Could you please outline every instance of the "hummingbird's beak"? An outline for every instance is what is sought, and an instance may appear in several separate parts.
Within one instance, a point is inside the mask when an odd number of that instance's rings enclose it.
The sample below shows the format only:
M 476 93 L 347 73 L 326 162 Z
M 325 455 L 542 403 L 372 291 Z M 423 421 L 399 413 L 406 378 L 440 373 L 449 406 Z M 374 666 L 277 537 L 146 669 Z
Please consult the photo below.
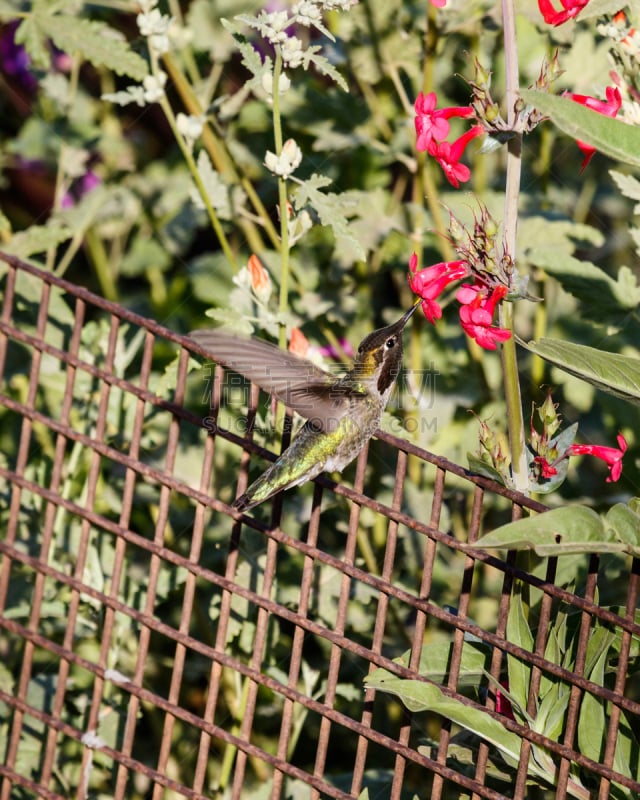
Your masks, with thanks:
M 403 329 L 415 311 L 421 303 L 423 299 L 418 298 L 414 304 L 403 316 L 399 321 L 401 329 Z

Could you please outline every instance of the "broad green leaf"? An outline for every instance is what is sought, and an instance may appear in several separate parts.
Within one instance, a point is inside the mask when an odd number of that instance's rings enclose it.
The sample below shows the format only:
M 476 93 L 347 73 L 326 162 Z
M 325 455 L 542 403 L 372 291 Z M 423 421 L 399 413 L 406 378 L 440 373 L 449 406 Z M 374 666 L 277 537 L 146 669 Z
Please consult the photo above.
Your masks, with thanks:
M 640 301 L 640 290 L 633 275 L 627 267 L 620 267 L 618 281 L 612 278 L 600 268 L 590 262 L 577 259 L 567 254 L 558 253 L 554 248 L 536 248 L 529 252 L 528 257 L 532 264 L 542 268 L 561 283 L 564 289 L 580 300 L 590 304 L 600 317 L 603 313 L 634 309 Z
M 496 746 L 505 758 L 517 763 L 519 756 L 521 742 L 519 737 L 505 728 L 500 722 L 481 710 L 444 695 L 437 685 L 414 680 L 398 678 L 386 672 L 386 675 L 369 676 L 365 681 L 367 687 L 390 693 L 398 697 L 408 709 L 415 712 L 422 711 L 430 711 L 440 714 Z
M 528 253 L 544 244 L 545 248 L 551 248 L 555 253 L 573 255 L 577 248 L 592 245 L 599 248 L 604 244 L 605 238 L 601 231 L 589 225 L 582 223 L 577 223 L 567 219 L 556 219 L 540 215 L 533 215 L 529 217 L 524 217 L 518 227 L 518 247 Z
M 521 94 L 526 103 L 531 105 L 544 114 L 550 117 L 560 130 L 573 138 L 584 142 L 607 156 L 632 166 L 640 167 L 640 128 L 627 124 L 620 120 L 607 117 L 567 98 L 551 95 L 545 92 L 532 90 L 523 90 Z
M 493 480 L 502 485 L 505 485 L 505 479 L 495 467 L 485 461 L 477 455 L 470 452 L 467 455 L 468 466 L 470 470 L 477 474 L 487 478 Z
M 547 338 L 543 338 L 538 341 L 518 342 L 524 347 L 571 374 L 609 393 L 633 403 L 640 404 L 640 359 L 630 357 L 564 341 Z
M 634 200 L 640 201 L 640 181 L 632 175 L 621 173 L 615 170 L 610 170 L 609 173 L 614 180 L 621 192 L 624 196 Z M 640 213 L 640 205 L 636 205 L 634 208 L 634 213 L 636 214 Z
M 104 66 L 120 75 L 126 75 L 136 80 L 142 80 L 148 73 L 148 68 L 144 59 L 133 51 L 120 32 L 103 22 L 79 18 L 73 15 L 52 13 L 55 9 L 40 0 L 33 5 L 32 11 L 21 24 L 16 33 L 16 41 L 24 44 L 36 64 L 44 68 L 50 66 L 49 38 L 61 50 L 71 55 L 77 52 L 81 53 L 83 58 L 98 67 Z
M 565 716 L 570 698 L 570 689 L 557 678 L 556 681 L 550 690 L 541 698 L 532 728 L 550 739 L 558 742 L 564 728 Z
M 532 550 L 540 556 L 551 556 L 581 553 L 623 552 L 626 545 L 616 541 L 611 533 L 606 531 L 603 522 L 597 513 L 588 507 L 572 505 L 555 509 L 541 514 L 504 525 L 482 537 L 472 546 L 482 549 L 499 549 Z
M 464 641 L 463 645 L 459 675 L 458 686 L 478 686 L 488 670 L 491 654 L 490 648 L 480 643 Z M 427 677 L 435 682 L 445 684 L 448 679 L 453 646 L 453 642 L 433 642 L 422 647 L 418 671 L 421 676 Z M 410 651 L 408 651 L 394 661 L 405 666 L 409 665 Z M 386 669 L 378 668 L 370 673 L 370 678 L 390 674 Z
M 607 728 L 607 721 L 603 701 L 586 691 L 582 698 L 578 723 L 578 741 L 580 750 L 583 754 L 597 762 L 601 760 L 604 753 L 605 739 Z M 592 666 L 591 671 L 584 676 L 600 685 L 604 685 L 605 664 L 608 649 L 603 647 Z
M 34 225 L 14 235 L 4 248 L 8 252 L 14 255 L 25 258 L 37 253 L 43 252 L 71 238 L 72 232 L 67 225 L 56 219 L 52 219 L 44 225 Z
M 580 11 L 579 20 L 585 20 L 606 15 L 612 16 L 623 7 L 628 7 L 633 18 L 640 13 L 640 2 L 637 0 L 629 0 L 625 3 L 621 3 L 620 0 L 591 0 L 585 8 Z
M 300 211 L 308 204 L 312 206 L 318 214 L 322 224 L 331 227 L 336 240 L 336 249 L 341 250 L 347 249 L 353 260 L 364 260 L 366 255 L 361 243 L 353 236 L 347 216 L 348 211 L 353 215 L 358 209 L 350 198 L 339 194 L 320 191 L 331 182 L 329 178 L 314 173 L 308 180 L 299 181 L 293 197 L 296 210 Z
M 512 595 L 507 622 L 506 632 L 508 641 L 528 651 L 532 651 L 534 646 L 534 639 L 526 617 L 521 592 L 522 584 L 517 584 Z M 531 672 L 531 665 L 520 660 L 514 656 L 507 654 L 509 689 L 514 699 L 514 710 L 522 714 L 527 707 Z
M 626 545 L 626 551 L 636 557 L 640 557 L 640 516 L 636 513 L 628 506 L 622 503 L 618 503 L 609 509 L 605 517 L 605 523 L 614 535 L 616 540 Z
M 0 19 L 11 19 L 17 16 L 21 10 L 21 4 L 20 0 L 0 0 Z
M 81 19 L 68 15 L 47 15 L 41 24 L 44 33 L 49 36 L 57 47 L 69 54 L 80 52 L 85 60 L 98 67 L 104 66 L 119 75 L 124 75 L 140 81 L 149 73 L 145 60 L 131 49 L 129 45 L 119 32 L 102 22 Z

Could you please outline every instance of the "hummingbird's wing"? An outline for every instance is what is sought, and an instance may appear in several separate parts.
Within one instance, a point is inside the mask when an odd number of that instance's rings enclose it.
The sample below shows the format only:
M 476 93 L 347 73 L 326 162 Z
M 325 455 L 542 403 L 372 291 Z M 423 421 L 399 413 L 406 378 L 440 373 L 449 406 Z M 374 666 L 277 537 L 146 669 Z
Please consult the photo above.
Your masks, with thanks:
M 307 419 L 312 420 L 319 430 L 331 431 L 350 406 L 350 397 L 363 395 L 355 389 L 336 382 L 336 378 L 307 360 L 281 349 L 273 344 L 256 339 L 246 339 L 215 329 L 194 330 L 188 336 L 209 353 L 212 359 L 242 375 Z

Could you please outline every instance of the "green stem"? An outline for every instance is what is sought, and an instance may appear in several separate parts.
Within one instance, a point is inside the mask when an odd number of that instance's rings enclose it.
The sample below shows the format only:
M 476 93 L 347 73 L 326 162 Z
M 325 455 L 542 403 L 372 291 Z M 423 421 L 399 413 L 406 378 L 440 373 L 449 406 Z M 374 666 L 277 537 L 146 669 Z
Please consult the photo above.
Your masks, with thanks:
M 237 273 L 238 267 L 236 258 L 225 234 L 217 214 L 210 201 L 208 194 L 200 176 L 191 149 L 178 129 L 175 115 L 166 95 L 164 93 L 158 102 L 169 124 L 175 139 L 180 149 L 205 206 L 209 219 L 223 251 L 227 259 Z M 150 62 L 152 74 L 157 77 L 160 71 L 157 54 L 150 48 Z
M 202 143 L 208 153 L 215 168 L 229 182 L 239 181 L 259 217 L 261 225 L 275 249 L 279 250 L 280 244 L 276 230 L 255 188 L 249 178 L 240 174 L 239 169 L 235 164 L 224 143 L 214 131 L 211 124 L 206 123 L 202 133 Z M 171 53 L 163 54 L 163 63 L 187 111 L 197 117 L 204 113 L 202 105 L 196 96 L 192 87 L 179 68 Z M 261 252 L 263 245 L 260 234 L 252 220 L 241 217 L 238 221 L 250 247 L 253 252 Z
M 287 182 L 281 176 L 278 180 L 278 197 L 280 217 L 280 245 L 281 265 L 279 299 L 279 311 L 282 319 L 288 310 L 289 300 L 290 252 L 288 230 L 288 203 Z M 279 83 L 282 72 L 282 56 L 277 48 L 274 64 L 273 87 L 273 120 L 275 153 L 279 157 L 283 148 L 283 142 L 282 123 L 280 109 Z M 279 345 L 282 349 L 286 349 L 286 324 L 280 319 Z
M 529 485 L 524 423 L 514 333 L 513 314 L 514 308 L 511 303 L 502 303 L 500 307 L 500 325 L 511 331 L 512 335 L 501 347 L 502 366 L 505 386 L 505 397 L 514 489 L 527 493 Z M 517 131 L 508 145 L 505 194 L 504 235 L 505 249 L 508 254 L 515 255 L 521 170 L 522 135 Z M 502 0 L 504 36 L 507 117 L 510 128 L 514 131 L 517 121 L 515 103 L 519 95 L 517 46 L 513 0 Z

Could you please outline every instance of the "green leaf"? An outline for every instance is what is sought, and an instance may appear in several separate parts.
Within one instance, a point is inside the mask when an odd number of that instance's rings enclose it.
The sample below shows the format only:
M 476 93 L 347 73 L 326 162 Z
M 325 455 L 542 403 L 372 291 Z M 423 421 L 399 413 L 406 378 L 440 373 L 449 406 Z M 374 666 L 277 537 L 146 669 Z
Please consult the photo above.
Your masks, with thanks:
M 552 740 L 558 741 L 564 728 L 566 710 L 570 699 L 570 692 L 566 685 L 562 684 L 557 678 L 553 685 L 540 700 L 535 720 L 532 728 Z
M 298 182 L 293 199 L 297 211 L 301 210 L 307 204 L 312 206 L 317 213 L 322 224 L 331 227 L 336 240 L 336 250 L 347 250 L 349 256 L 354 260 L 365 260 L 366 254 L 363 247 L 353 234 L 347 216 L 347 212 L 355 213 L 357 209 L 349 197 L 334 193 L 320 191 L 326 186 L 330 184 L 331 180 L 324 176 L 315 173 L 307 180 Z M 346 258 L 344 252 L 341 258 Z
M 21 12 L 21 4 L 20 0 L 0 0 L 0 19 L 6 20 L 14 18 Z
M 44 225 L 33 225 L 25 230 L 15 234 L 4 248 L 8 252 L 25 259 L 35 253 L 40 253 L 57 246 L 71 237 L 72 233 L 68 226 L 57 219 L 54 218 Z
M 578 741 L 581 753 L 599 763 L 604 753 L 604 739 L 607 729 L 606 715 L 603 701 L 589 693 L 585 692 L 582 699 L 578 724 Z M 608 648 L 602 648 L 591 667 L 591 671 L 584 676 L 600 685 L 604 685 L 605 664 Z
M 640 201 L 640 181 L 633 176 L 621 173 L 615 170 L 610 170 L 609 173 L 614 180 L 623 195 L 634 200 Z M 634 208 L 634 214 L 640 213 L 640 205 L 636 205 Z
M 583 106 L 568 98 L 551 95 L 545 92 L 532 90 L 524 90 L 520 93 L 525 101 L 547 116 L 566 134 L 595 148 L 600 152 L 614 159 L 632 166 L 640 167 L 640 128 L 628 124 L 620 120 L 611 118 Z
M 467 456 L 468 465 L 470 470 L 477 474 L 495 481 L 502 485 L 505 485 L 505 480 L 501 473 L 493 466 L 485 461 L 477 455 L 469 452 Z
M 623 7 L 628 6 L 631 12 L 631 16 L 634 17 L 640 12 L 640 3 L 636 0 L 629 0 L 625 3 L 620 3 L 620 0 L 591 0 L 587 6 L 579 12 L 579 20 L 585 20 L 607 15 L 612 16 Z
M 514 589 L 508 615 L 506 631 L 508 641 L 528 651 L 532 651 L 534 646 L 534 638 L 529 626 L 525 612 L 521 593 L 522 585 L 518 583 Z M 513 655 L 507 654 L 509 689 L 514 701 L 512 704 L 515 711 L 523 715 L 527 707 L 530 683 L 531 665 L 522 661 Z
M 640 167 L 640 129 L 621 120 L 613 119 L 590 109 L 565 97 L 560 97 L 542 92 L 527 89 L 521 92 L 524 100 L 551 118 L 561 131 L 575 139 L 590 145 L 606 155 L 631 166 Z
M 51 58 L 48 43 L 49 38 L 60 50 L 72 55 L 77 52 L 81 53 L 82 57 L 97 67 L 105 66 L 119 75 L 125 75 L 140 81 L 148 74 L 148 68 L 144 59 L 133 51 L 120 32 L 103 22 L 84 19 L 68 14 L 51 13 L 56 10 L 41 0 L 34 3 L 31 14 L 24 19 L 16 33 L 16 42 L 23 43 L 35 64 L 45 69 L 49 67 Z
M 640 516 L 628 506 L 622 503 L 618 503 L 609 509 L 605 517 L 605 523 L 610 529 L 616 540 L 625 544 L 625 550 L 635 557 L 640 557 Z
M 49 36 L 57 47 L 69 54 L 80 52 L 85 60 L 97 67 L 104 66 L 116 73 L 140 81 L 148 74 L 148 67 L 144 59 L 132 50 L 122 35 L 116 30 L 103 22 L 81 19 L 68 15 L 48 15 L 43 18 L 42 29 L 44 34 Z
M 482 549 L 532 550 L 539 556 L 548 556 L 584 553 L 621 552 L 625 550 L 625 545 L 615 540 L 611 532 L 607 532 L 600 516 L 593 509 L 583 506 L 569 505 L 501 526 L 478 540 L 473 546 Z
M 482 643 L 464 641 L 457 685 L 477 687 L 485 675 L 488 668 L 491 655 L 490 647 Z M 445 684 L 448 680 L 453 647 L 453 642 L 436 642 L 423 646 L 421 653 L 418 672 L 422 677 L 427 677 L 435 682 Z M 409 666 L 411 651 L 408 651 L 394 661 L 404 666 Z M 375 679 L 392 674 L 386 670 L 379 668 L 369 674 Z
M 561 340 L 542 338 L 537 342 L 531 341 L 526 343 L 519 339 L 519 344 L 569 373 L 593 385 L 602 390 L 633 403 L 640 404 L 640 359 L 630 357 L 604 351 L 598 349 Z
M 561 283 L 564 289 L 580 300 L 597 309 L 599 319 L 605 313 L 633 309 L 640 303 L 640 290 L 633 275 L 627 267 L 621 267 L 616 281 L 600 268 L 590 262 L 577 259 L 567 254 L 558 253 L 554 248 L 545 247 L 534 249 L 527 255 L 532 264 L 542 268 Z
M 366 687 L 390 693 L 398 697 L 408 709 L 415 712 L 422 711 L 429 711 L 437 713 L 451 720 L 464 728 L 469 730 L 496 746 L 507 760 L 514 765 L 518 761 L 521 741 L 517 735 L 509 731 L 498 721 L 482 710 L 445 695 L 435 684 L 408 679 L 399 678 L 388 673 L 374 678 L 372 673 L 365 681 Z

